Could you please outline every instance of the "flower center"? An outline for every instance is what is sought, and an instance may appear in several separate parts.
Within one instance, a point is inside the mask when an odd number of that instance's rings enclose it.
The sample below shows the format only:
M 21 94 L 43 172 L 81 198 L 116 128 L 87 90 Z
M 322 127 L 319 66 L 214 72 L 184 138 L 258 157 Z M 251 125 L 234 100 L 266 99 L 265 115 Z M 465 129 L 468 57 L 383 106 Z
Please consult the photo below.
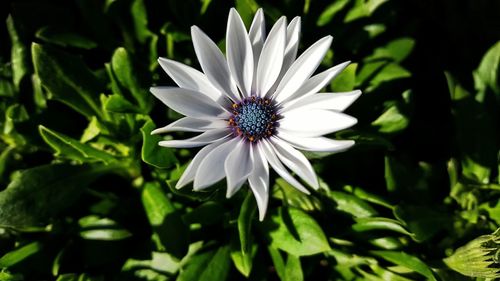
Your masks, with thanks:
M 251 142 L 255 142 L 263 138 L 267 138 L 273 135 L 278 124 L 279 117 L 276 112 L 276 107 L 270 99 L 264 98 L 259 98 L 252 96 L 232 105 L 232 115 L 228 121 L 231 128 L 232 128 L 235 135 L 243 137 Z

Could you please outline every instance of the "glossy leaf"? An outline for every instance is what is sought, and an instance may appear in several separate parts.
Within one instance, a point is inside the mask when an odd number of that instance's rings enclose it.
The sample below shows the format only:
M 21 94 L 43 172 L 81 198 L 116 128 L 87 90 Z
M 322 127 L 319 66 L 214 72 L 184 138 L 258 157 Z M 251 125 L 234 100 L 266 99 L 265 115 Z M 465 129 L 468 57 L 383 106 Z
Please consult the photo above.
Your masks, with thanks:
M 280 249 L 292 255 L 299 256 L 305 256 L 317 254 L 323 252 L 328 251 L 330 247 L 323 231 L 316 221 L 306 213 L 298 209 L 292 208 L 278 208 L 268 213 L 266 220 L 261 225 L 262 232 L 269 240 L 272 247 Z
M 172 149 L 161 147 L 157 144 L 163 139 L 158 135 L 151 135 L 151 133 L 156 127 L 153 121 L 149 120 L 142 126 L 141 130 L 143 141 L 141 152 L 142 160 L 148 164 L 158 168 L 167 168 L 172 166 L 177 161 Z

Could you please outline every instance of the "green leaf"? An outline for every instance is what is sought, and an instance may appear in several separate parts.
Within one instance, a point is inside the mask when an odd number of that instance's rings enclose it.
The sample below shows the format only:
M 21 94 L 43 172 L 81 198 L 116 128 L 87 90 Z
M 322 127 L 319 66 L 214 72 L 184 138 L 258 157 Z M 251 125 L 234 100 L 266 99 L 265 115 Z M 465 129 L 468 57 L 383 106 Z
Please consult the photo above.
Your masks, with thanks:
M 195 255 L 188 261 L 186 266 L 179 275 L 176 280 L 179 281 L 206 280 L 214 280 L 223 281 L 227 279 L 230 268 L 230 251 L 229 246 L 222 246 L 216 250 L 202 252 Z
M 93 116 L 101 116 L 101 110 L 98 101 L 99 93 L 103 91 L 104 87 L 92 72 L 87 67 L 84 63 L 81 58 L 63 52 L 49 46 L 44 46 L 33 42 L 32 47 L 33 61 L 36 73 L 40 79 L 43 85 L 50 93 L 49 98 L 58 100 L 66 104 L 89 119 Z
M 249 27 L 252 21 L 254 15 L 258 9 L 260 5 L 254 0 L 235 0 L 236 4 L 235 5 L 237 10 L 246 26 Z
M 410 122 L 408 117 L 403 113 L 401 111 L 400 107 L 396 104 L 391 106 L 375 120 L 370 125 L 377 127 L 378 131 L 382 133 L 386 133 L 390 134 L 393 133 L 397 133 L 407 128 Z
M 436 281 L 436 279 L 429 267 L 422 261 L 418 258 L 410 255 L 403 252 L 387 251 L 371 251 L 371 253 L 384 259 L 397 265 L 399 265 L 407 268 L 424 276 L 429 280 Z
M 252 239 L 251 231 L 253 216 L 254 218 L 257 208 L 252 191 L 248 192 L 242 204 L 238 218 L 238 230 L 241 246 L 241 250 L 243 255 L 249 254 L 250 247 Z
M 79 231 L 79 235 L 83 238 L 89 240 L 94 240 L 111 241 L 122 240 L 131 237 L 132 235 L 129 231 L 123 228 L 114 221 L 108 218 L 100 218 L 94 215 L 90 215 L 82 218 L 78 221 L 80 227 Z
M 498 80 L 500 76 L 499 70 L 500 62 L 500 41 L 499 41 L 489 49 L 483 57 L 478 68 L 474 73 L 474 79 L 476 88 L 480 91 L 484 91 L 486 87 L 489 87 L 496 93 L 497 97 L 500 97 L 500 86 Z
M 244 276 L 248 278 L 251 273 L 253 265 L 253 261 L 258 249 L 258 244 L 253 242 L 249 243 L 248 249 L 246 253 L 242 253 L 242 246 L 238 238 L 234 238 L 232 235 L 231 240 L 231 258 L 235 266 L 240 273 Z
M 12 180 L 5 190 L 0 192 L 0 227 L 7 227 L 19 229 L 44 226 L 52 218 L 58 215 L 65 209 L 73 204 L 84 190 L 85 186 L 101 175 L 112 172 L 122 171 L 123 167 L 112 165 L 84 165 L 74 166 L 63 164 L 51 164 L 37 167 L 25 170 Z
M 276 185 L 280 188 L 273 188 L 274 191 L 272 195 L 275 198 L 280 199 L 287 202 L 288 205 L 294 207 L 307 211 L 320 210 L 321 208 L 321 202 L 316 198 L 303 193 L 299 191 L 282 178 L 276 179 Z
M 114 95 L 107 96 L 104 102 L 104 109 L 111 112 L 120 113 L 140 113 L 140 110 L 134 105 L 122 96 L 117 94 L 112 94 Z
M 356 63 L 352 63 L 345 68 L 331 83 L 330 85 L 332 89 L 332 91 L 336 92 L 340 92 L 351 91 L 354 89 L 356 80 L 356 72 L 358 64 Z
M 143 126 L 141 130 L 143 141 L 141 152 L 141 156 L 143 161 L 148 164 L 154 166 L 158 168 L 168 168 L 178 161 L 177 160 L 174 154 L 172 149 L 168 148 L 161 147 L 157 144 L 163 139 L 157 135 L 151 135 L 151 133 L 156 127 L 152 120 L 148 120 Z
M 366 202 L 362 200 L 355 196 L 351 195 L 347 193 L 336 191 L 328 191 L 326 195 L 334 202 L 336 210 L 338 210 L 350 214 L 355 217 L 368 217 L 377 215 L 377 211 Z
M 316 254 L 330 250 L 330 247 L 323 231 L 316 221 L 306 213 L 301 210 L 293 208 L 279 208 L 269 212 L 268 217 L 260 226 L 263 233 L 270 242 L 270 245 L 275 248 L 280 249 L 290 254 L 297 256 L 306 256 Z
M 345 7 L 350 1 L 351 0 L 340 0 L 334 2 L 325 8 L 321 14 L 320 15 L 316 23 L 317 26 L 324 26 L 328 24 L 333 19 L 335 15 Z
M 139 260 L 130 258 L 126 261 L 121 270 L 124 272 L 140 272 L 141 270 L 148 269 L 153 270 L 156 272 L 165 272 L 169 274 L 176 274 L 180 267 L 179 261 L 167 253 L 155 252 L 151 252 L 151 259 L 147 260 Z
M 379 7 L 379 6 L 388 1 L 389 0 L 356 0 L 356 1 L 354 5 L 350 11 L 349 9 L 349 11 L 344 19 L 344 22 L 347 23 L 364 17 L 368 17 L 372 15 Z
M 111 61 L 111 68 L 121 88 L 122 92 L 126 93 L 130 93 L 130 98 L 134 99 L 143 113 L 146 113 L 150 111 L 152 106 L 152 95 L 150 94 L 146 85 L 142 84 L 139 79 L 139 75 L 132 58 L 125 48 L 117 48 L 113 54 Z
M 13 82 L 16 89 L 20 89 L 19 88 L 21 81 L 26 75 L 32 71 L 30 59 L 30 55 L 27 43 L 25 40 L 21 26 L 13 19 L 12 15 L 8 15 L 6 22 L 7 30 L 8 30 L 11 42 L 11 58 L 12 68 Z
M 180 259 L 187 253 L 189 245 L 188 234 L 189 229 L 184 223 L 179 213 L 175 208 L 158 183 L 146 183 L 143 188 L 141 196 L 142 202 L 148 218 L 149 222 L 153 229 L 153 240 L 156 244 L 156 248 L 161 251 L 165 251 L 177 258 Z
M 56 156 L 61 156 L 70 159 L 78 161 L 82 163 L 98 162 L 102 162 L 108 164 L 118 160 L 114 156 L 106 152 L 97 149 L 89 145 L 84 144 L 77 140 L 69 137 L 65 135 L 51 130 L 41 125 L 40 124 L 39 129 L 40 134 L 46 143 L 50 145 L 56 152 Z
M 24 279 L 22 275 L 20 274 L 12 274 L 5 269 L 1 269 L 3 270 L 0 270 L 0 281 L 23 281 Z
M 410 236 L 413 236 L 409 231 L 405 229 L 403 225 L 399 221 L 391 219 L 380 217 L 367 217 L 363 218 L 355 218 L 356 223 L 351 226 L 354 231 L 359 232 L 363 232 L 375 230 L 385 230 L 397 232 L 403 234 Z
M 285 267 L 285 276 L 284 280 L 287 281 L 299 281 L 304 280 L 304 278 L 302 268 L 299 257 L 294 256 L 292 255 L 288 255 L 287 261 Z
M 285 270 L 285 262 L 279 250 L 272 247 L 273 246 L 268 246 L 268 250 L 270 255 L 273 262 L 274 267 L 278 276 L 279 276 L 281 280 L 284 280 L 286 275 Z
M 134 0 L 130 9 L 132 16 L 134 26 L 135 36 L 138 41 L 142 44 L 146 43 L 147 40 L 154 35 L 148 28 L 148 18 L 147 14 L 146 7 L 143 0 Z
M 389 82 L 394 80 L 406 78 L 411 77 L 411 73 L 407 70 L 401 66 L 395 63 L 389 63 L 382 68 L 370 81 L 370 87 L 366 91 L 371 91 L 378 86 L 384 82 Z
M 43 247 L 42 248 L 43 245 L 39 242 L 32 242 L 7 253 L 0 258 L 0 268 L 7 268 L 15 265 L 29 257 L 41 251 Z
M 97 47 L 97 43 L 84 36 L 81 35 L 73 31 L 68 31 L 62 30 L 56 27 L 50 26 L 46 26 L 41 28 L 37 31 L 35 36 L 40 39 L 48 43 L 51 43 L 63 47 L 72 47 L 84 49 L 89 50 Z
M 371 60 L 380 59 L 390 59 L 398 63 L 406 59 L 411 53 L 415 45 L 415 39 L 407 37 L 402 37 L 404 38 L 399 38 L 394 40 L 390 42 L 385 46 L 380 48 L 375 49 L 374 53 L 370 56 L 366 58 Z

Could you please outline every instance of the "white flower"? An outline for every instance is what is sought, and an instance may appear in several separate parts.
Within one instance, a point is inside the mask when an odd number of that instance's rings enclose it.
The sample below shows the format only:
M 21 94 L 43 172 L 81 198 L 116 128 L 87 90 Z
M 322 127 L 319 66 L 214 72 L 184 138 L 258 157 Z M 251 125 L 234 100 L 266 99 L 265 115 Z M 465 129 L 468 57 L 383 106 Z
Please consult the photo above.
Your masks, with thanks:
M 192 182 L 194 190 L 202 190 L 227 177 L 227 197 L 233 196 L 247 180 L 257 202 L 260 221 L 265 217 L 269 195 L 269 165 L 283 178 L 300 191 L 309 194 L 307 188 L 291 175 L 290 170 L 313 188 L 318 189 L 318 179 L 310 163 L 300 151 L 335 152 L 345 150 L 355 143 L 350 140 L 334 140 L 321 136 L 353 126 L 358 120 L 342 113 L 360 95 L 360 91 L 340 93 L 317 93 L 350 63 L 348 62 L 335 66 L 311 77 L 319 65 L 330 46 L 333 37 L 327 36 L 318 41 L 296 58 L 299 43 L 300 17 L 296 17 L 287 25 L 286 17 L 281 17 L 274 25 L 266 38 L 263 10 L 258 9 L 248 33 L 236 9 L 230 9 L 226 38 L 226 58 L 214 42 L 196 26 L 191 27 L 192 42 L 203 73 L 186 65 L 163 58 L 159 58 L 160 65 L 179 87 L 152 87 L 151 92 L 170 108 L 186 116 L 164 127 L 154 130 L 154 134 L 178 131 L 202 133 L 194 137 L 184 140 L 163 140 L 158 144 L 165 147 L 186 148 L 204 146 L 189 164 L 175 187 L 180 188 Z

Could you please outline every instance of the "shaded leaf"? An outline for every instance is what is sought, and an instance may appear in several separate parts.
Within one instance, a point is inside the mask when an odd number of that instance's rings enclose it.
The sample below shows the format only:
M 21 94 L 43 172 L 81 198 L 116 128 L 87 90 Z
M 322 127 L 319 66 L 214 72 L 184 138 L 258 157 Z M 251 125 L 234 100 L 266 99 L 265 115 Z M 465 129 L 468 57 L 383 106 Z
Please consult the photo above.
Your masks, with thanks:
M 174 154 L 172 149 L 168 148 L 161 147 L 157 144 L 163 139 L 157 135 L 151 135 L 151 131 L 153 131 L 156 126 L 152 120 L 148 120 L 143 126 L 141 130 L 143 141 L 141 152 L 141 156 L 143 161 L 147 163 L 158 168 L 167 168 L 172 166 L 177 160 Z
M 279 208 L 269 212 L 267 219 L 260 225 L 264 235 L 269 239 L 271 246 L 282 250 L 290 254 L 297 256 L 306 256 L 328 251 L 330 247 L 323 231 L 316 221 L 306 213 L 298 209 L 292 208 Z

